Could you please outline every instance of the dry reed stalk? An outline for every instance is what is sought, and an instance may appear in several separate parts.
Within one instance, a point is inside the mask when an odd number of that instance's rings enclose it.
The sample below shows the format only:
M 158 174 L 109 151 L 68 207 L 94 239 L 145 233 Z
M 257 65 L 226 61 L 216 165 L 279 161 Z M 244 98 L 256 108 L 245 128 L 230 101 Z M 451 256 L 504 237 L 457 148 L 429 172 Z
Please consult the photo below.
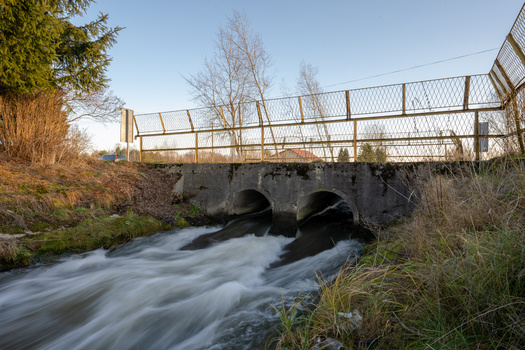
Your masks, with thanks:
M 53 164 L 56 159 L 57 149 L 62 143 L 67 133 L 69 127 L 61 94 L 57 92 L 51 93 L 42 91 L 31 95 L 21 95 L 11 94 L 0 96 L 0 132 L 1 152 L 10 157 L 16 157 L 37 164 Z

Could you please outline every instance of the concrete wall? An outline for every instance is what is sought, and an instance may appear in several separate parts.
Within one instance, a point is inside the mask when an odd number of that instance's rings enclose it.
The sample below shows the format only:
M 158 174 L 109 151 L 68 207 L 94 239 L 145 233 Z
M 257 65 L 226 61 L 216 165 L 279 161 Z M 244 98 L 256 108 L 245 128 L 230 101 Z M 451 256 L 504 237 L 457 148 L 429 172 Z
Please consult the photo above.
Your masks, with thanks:
M 273 221 L 272 232 L 290 235 L 296 234 L 297 220 L 302 218 L 315 208 L 322 196 L 315 194 L 323 191 L 327 191 L 338 195 L 348 203 L 354 215 L 354 222 L 376 225 L 386 225 L 411 212 L 415 204 L 417 189 L 421 180 L 433 172 L 449 172 L 448 165 L 428 163 L 405 164 L 385 163 L 247 163 L 245 164 L 199 164 L 165 165 L 160 166 L 167 172 L 180 174 L 181 178 L 175 186 L 174 193 L 190 195 L 193 204 L 206 210 L 212 215 L 219 219 L 242 213 L 242 209 L 233 205 L 240 192 L 248 190 L 257 191 L 266 197 L 273 210 Z M 247 203 L 245 195 L 242 200 L 237 202 Z

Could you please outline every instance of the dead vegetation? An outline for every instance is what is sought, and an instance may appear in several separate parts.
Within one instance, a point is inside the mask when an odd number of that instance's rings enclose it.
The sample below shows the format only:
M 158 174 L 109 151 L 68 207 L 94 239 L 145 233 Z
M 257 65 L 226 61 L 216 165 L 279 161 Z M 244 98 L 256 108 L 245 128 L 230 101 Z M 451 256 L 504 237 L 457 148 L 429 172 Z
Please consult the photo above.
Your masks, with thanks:
M 56 235 L 56 231 L 68 230 L 93 221 L 103 226 L 110 226 L 121 217 L 127 217 L 127 222 L 136 222 L 137 230 L 152 233 L 161 229 L 161 225 L 145 218 L 151 218 L 164 225 L 172 225 L 183 218 L 193 223 L 198 223 L 203 218 L 195 216 L 195 209 L 185 202 L 174 203 L 173 186 L 179 178 L 175 175 L 170 175 L 147 164 L 123 162 L 114 163 L 85 158 L 78 162 L 67 165 L 62 164 L 40 165 L 18 160 L 0 158 L 0 249 L 0 259 L 7 265 L 23 258 L 25 251 L 33 246 L 27 240 L 42 238 L 41 234 Z M 144 227 L 140 223 L 141 219 L 150 222 L 151 228 Z M 110 244 L 106 241 L 101 241 L 103 245 Z M 131 236 L 140 234 L 134 231 Z M 94 226 L 90 224 L 85 227 Z

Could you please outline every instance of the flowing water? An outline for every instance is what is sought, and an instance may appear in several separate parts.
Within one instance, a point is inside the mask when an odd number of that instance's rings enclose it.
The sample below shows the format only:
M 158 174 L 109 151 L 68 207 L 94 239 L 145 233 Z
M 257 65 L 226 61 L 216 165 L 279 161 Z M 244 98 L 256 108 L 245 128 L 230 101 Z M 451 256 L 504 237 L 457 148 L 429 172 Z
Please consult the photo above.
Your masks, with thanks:
M 316 291 L 318 287 L 316 274 L 321 274 L 327 279 L 335 275 L 342 264 L 360 252 L 361 244 L 357 240 L 347 239 L 339 241 L 336 246 L 313 255 L 311 251 L 279 265 L 280 257 L 295 249 L 292 238 L 248 233 L 244 236 L 216 242 L 199 250 L 179 250 L 198 237 L 218 231 L 216 226 L 174 230 L 139 239 L 111 250 L 98 250 L 85 254 L 70 256 L 53 265 L 11 271 L 0 274 L 0 349 L 245 349 L 250 349 L 261 345 L 279 322 L 278 317 L 272 306 L 291 305 L 295 297 Z M 342 228 L 326 225 L 324 229 L 315 229 L 322 234 L 327 234 L 326 230 L 338 230 Z M 243 226 L 237 222 L 236 230 Z

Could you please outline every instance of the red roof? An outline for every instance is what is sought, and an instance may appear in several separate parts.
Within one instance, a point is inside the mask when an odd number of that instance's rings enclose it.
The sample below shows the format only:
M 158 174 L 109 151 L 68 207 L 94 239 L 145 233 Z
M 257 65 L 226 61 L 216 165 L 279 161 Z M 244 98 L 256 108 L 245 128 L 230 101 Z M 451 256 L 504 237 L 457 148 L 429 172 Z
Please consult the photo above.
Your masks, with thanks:
M 318 157 L 314 154 L 313 153 L 306 150 L 294 149 L 290 149 L 290 151 L 292 151 L 299 155 L 300 157 L 305 158 L 313 158 L 317 159 L 320 157 Z
M 300 158 L 312 160 L 319 160 L 320 158 L 311 152 L 307 151 L 308 150 L 292 149 L 287 149 L 278 153 L 280 155 L 289 151 L 293 152 L 299 156 Z

